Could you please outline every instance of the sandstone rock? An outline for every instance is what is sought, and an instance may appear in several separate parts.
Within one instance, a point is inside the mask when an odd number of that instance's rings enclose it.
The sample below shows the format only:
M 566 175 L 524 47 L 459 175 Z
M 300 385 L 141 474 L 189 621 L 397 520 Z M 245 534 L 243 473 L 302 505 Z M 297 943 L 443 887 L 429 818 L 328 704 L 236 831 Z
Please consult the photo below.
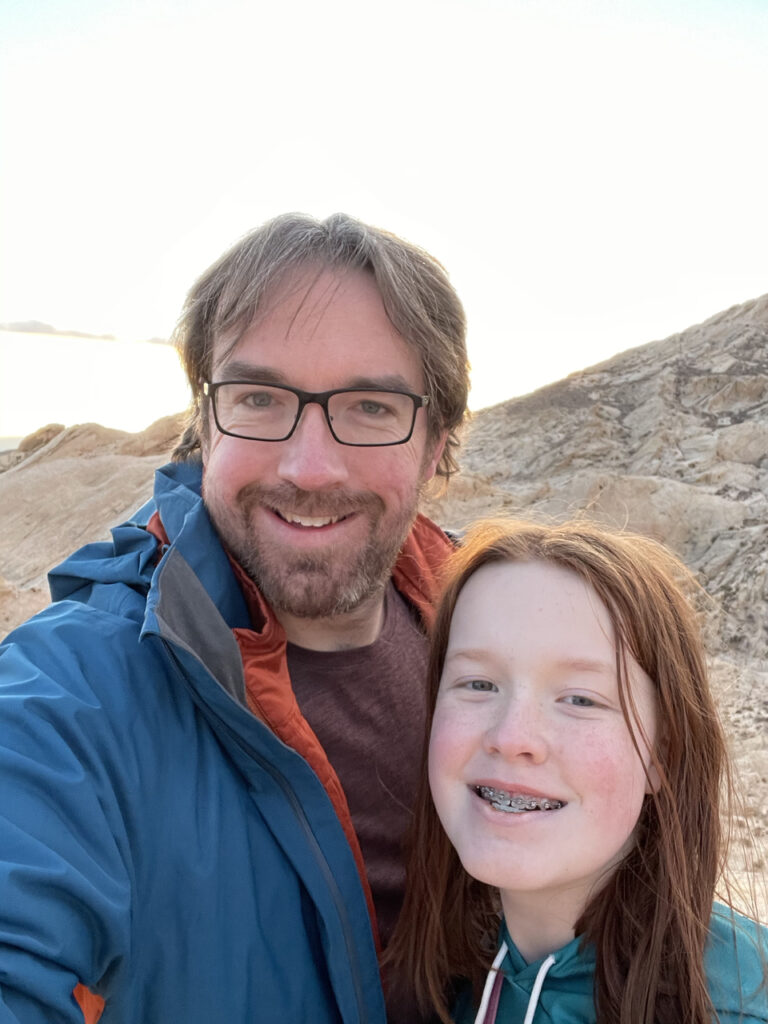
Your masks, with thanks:
M 31 453 L 46 444 L 65 429 L 63 424 L 48 424 L 22 439 L 18 446 L 18 452 L 26 454 Z
M 0 636 L 4 636 L 14 627 L 43 608 L 49 602 L 49 595 L 47 587 L 41 586 L 19 587 L 0 576 Z
M 0 503 L 4 507 L 3 530 L 17 538 L 14 546 L 3 553 L 2 571 L 17 587 L 43 587 L 47 570 L 85 542 L 107 538 L 109 527 L 129 517 L 132 511 L 146 500 L 154 469 L 165 461 L 165 457 L 142 457 L 92 453 L 89 458 L 54 456 L 49 462 L 31 464 L 22 474 L 18 467 L 0 476 Z
M 30 436 L 38 440 L 21 444 L 28 455 L 0 473 L 0 507 L 3 511 L 3 525 L 0 540 L 0 570 L 5 578 L 5 590 L 0 589 L 0 621 L 9 628 L 48 603 L 45 575 L 50 568 L 82 544 L 109 537 L 109 528 L 127 518 L 151 493 L 153 470 L 167 461 L 184 419 L 183 415 L 164 417 L 139 435 L 108 429 L 95 424 L 78 425 L 58 432 L 49 427 Z
M 717 442 L 717 455 L 719 459 L 751 464 L 759 466 L 764 460 L 768 460 L 768 422 L 753 421 L 743 421 L 730 427 L 725 427 L 718 433 Z

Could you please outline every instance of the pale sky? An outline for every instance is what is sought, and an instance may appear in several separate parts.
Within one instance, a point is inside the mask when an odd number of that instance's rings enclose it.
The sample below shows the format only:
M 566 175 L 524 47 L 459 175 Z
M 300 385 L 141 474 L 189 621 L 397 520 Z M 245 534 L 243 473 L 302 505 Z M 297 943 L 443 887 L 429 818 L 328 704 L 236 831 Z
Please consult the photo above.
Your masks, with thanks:
M 475 409 L 520 394 L 637 344 L 665 336 L 768 290 L 768 1 L 756 0 L 395 0 L 379 5 L 358 0 L 217 0 L 3 0 L 0 15 L 0 322 L 37 319 L 59 327 L 136 339 L 169 334 L 188 285 L 239 235 L 279 212 L 297 210 L 323 216 L 340 209 L 401 234 L 428 249 L 445 264 L 468 310 Z

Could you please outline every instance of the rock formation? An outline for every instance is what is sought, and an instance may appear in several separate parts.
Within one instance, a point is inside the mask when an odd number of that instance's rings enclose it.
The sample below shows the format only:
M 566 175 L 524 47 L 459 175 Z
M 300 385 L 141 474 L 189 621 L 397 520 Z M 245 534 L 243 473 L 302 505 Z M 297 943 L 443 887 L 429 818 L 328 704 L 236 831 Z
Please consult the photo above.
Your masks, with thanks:
M 5 635 L 14 625 L 44 607 L 48 600 L 46 572 L 82 544 L 106 538 L 110 527 L 124 520 L 149 497 L 154 469 L 165 462 L 180 433 L 183 415 L 165 417 L 140 434 L 111 430 L 91 423 L 67 428 L 52 423 L 24 439 L 18 450 L 0 454 L 0 508 L 3 514 L 0 535 L 0 635 Z

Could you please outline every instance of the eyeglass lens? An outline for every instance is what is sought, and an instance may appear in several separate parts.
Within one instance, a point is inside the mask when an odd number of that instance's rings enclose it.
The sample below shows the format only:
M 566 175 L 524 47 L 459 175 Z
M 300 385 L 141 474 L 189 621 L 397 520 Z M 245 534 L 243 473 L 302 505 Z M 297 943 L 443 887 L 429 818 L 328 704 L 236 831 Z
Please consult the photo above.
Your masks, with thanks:
M 361 390 L 335 393 L 328 398 L 327 409 L 332 432 L 340 443 L 380 445 L 396 443 L 406 438 L 411 432 L 416 410 L 410 395 L 390 392 Z M 225 383 L 216 389 L 216 413 L 220 427 L 229 433 L 256 440 L 281 440 L 290 434 L 298 417 L 300 398 L 290 390 L 274 386 L 245 383 Z

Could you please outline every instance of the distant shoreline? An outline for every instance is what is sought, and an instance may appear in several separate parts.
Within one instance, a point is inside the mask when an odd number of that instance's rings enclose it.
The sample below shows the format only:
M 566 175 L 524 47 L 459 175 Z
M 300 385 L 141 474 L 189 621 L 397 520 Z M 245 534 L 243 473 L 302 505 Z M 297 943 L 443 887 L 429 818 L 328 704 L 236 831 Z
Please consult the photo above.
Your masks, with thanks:
M 93 334 L 85 332 L 61 330 L 43 322 L 33 321 L 0 324 L 0 331 L 7 331 L 15 333 L 26 333 L 52 335 L 63 335 L 71 337 L 78 337 L 101 340 L 114 340 L 115 336 L 111 334 Z
M 113 341 L 121 340 L 114 334 L 95 334 L 73 330 L 61 330 L 42 322 L 34 321 L 24 321 L 26 322 L 0 324 L 0 332 L 49 336 L 56 336 L 71 339 L 79 339 Z M 143 339 L 143 343 L 168 345 L 172 343 L 167 338 L 153 337 L 147 339 Z
M 91 422 L 110 428 L 135 433 L 172 411 L 189 406 L 189 388 L 174 346 L 116 339 L 112 340 L 6 331 L 0 333 L 0 438 L 11 444 L 50 423 L 60 423 L 66 427 Z

